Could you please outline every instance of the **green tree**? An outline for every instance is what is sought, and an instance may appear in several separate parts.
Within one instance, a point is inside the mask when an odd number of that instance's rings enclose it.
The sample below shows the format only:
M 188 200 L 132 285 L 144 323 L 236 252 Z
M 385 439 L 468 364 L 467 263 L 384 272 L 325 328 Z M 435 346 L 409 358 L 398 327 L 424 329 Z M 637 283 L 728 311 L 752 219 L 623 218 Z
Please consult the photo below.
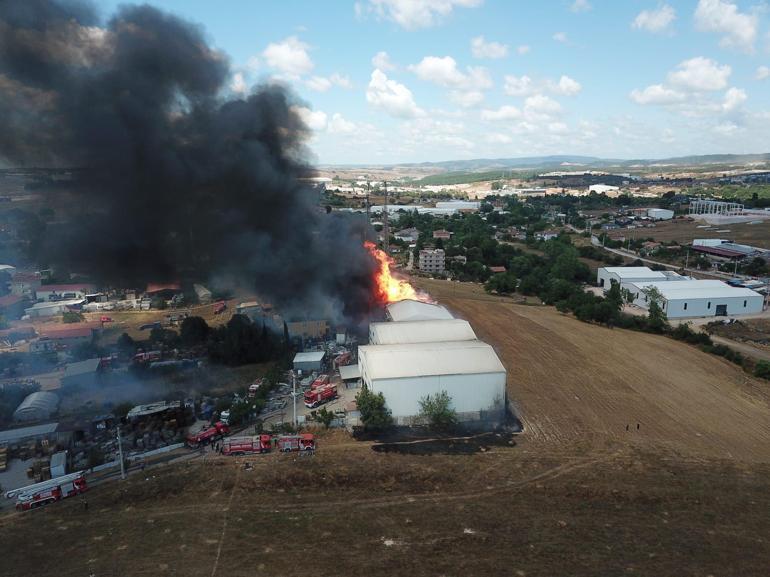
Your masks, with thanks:
M 382 393 L 373 393 L 364 385 L 356 396 L 356 402 L 365 429 L 370 430 L 380 430 L 391 426 L 393 422 L 390 411 L 387 408 L 384 397 Z
M 457 424 L 457 417 L 456 413 L 452 407 L 452 400 L 450 396 L 446 391 L 443 390 L 433 395 L 427 395 L 419 399 L 420 411 L 420 416 L 428 420 L 431 427 L 438 429 L 445 429 Z
M 62 315 L 62 323 L 78 323 L 83 321 L 85 319 L 81 313 L 73 311 L 65 311 Z
M 326 429 L 328 429 L 335 417 L 334 413 L 330 411 L 325 407 L 320 408 L 322 409 L 317 410 L 315 414 L 315 418 L 324 425 Z
M 116 343 L 118 349 L 125 354 L 133 354 L 136 349 L 136 344 L 134 340 L 131 336 L 124 332 L 121 334 Z
M 757 361 L 753 374 L 757 377 L 770 380 L 770 362 L 766 361 Z
M 489 278 L 485 284 L 485 290 L 489 293 L 495 292 L 499 294 L 509 294 L 515 292 L 517 284 L 516 276 L 509 272 L 504 273 L 500 273 L 494 274 Z
M 663 296 L 655 286 L 645 288 L 642 292 L 644 293 L 649 304 L 648 311 L 648 327 L 651 332 L 660 333 L 665 332 L 668 328 L 667 318 L 662 306 Z
M 192 316 L 183 319 L 180 329 L 180 337 L 184 345 L 190 346 L 204 343 L 207 339 L 210 332 L 210 328 L 204 319 L 198 316 Z

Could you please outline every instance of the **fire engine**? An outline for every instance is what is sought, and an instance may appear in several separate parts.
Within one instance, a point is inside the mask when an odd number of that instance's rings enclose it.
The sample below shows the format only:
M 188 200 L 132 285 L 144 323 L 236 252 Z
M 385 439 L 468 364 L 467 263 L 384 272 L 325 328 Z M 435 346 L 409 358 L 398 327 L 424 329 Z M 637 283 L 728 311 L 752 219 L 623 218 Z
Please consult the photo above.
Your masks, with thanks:
M 324 404 L 337 397 L 337 386 L 334 384 L 325 384 L 304 392 L 304 403 L 307 408 L 314 408 L 322 404 Z
M 328 384 L 330 381 L 329 375 L 325 374 L 320 374 L 311 384 L 311 391 L 321 386 Z
M 186 440 L 189 447 L 194 448 L 213 442 L 217 441 L 230 434 L 230 430 L 229 426 L 219 421 L 213 425 L 203 429 L 197 433 L 188 435 L 187 440 Z
M 314 451 L 315 447 L 314 434 L 285 435 L 272 435 L 264 434 L 260 435 L 244 437 L 233 437 L 223 440 L 222 455 L 236 455 L 259 454 L 268 453 L 276 449 L 281 452 L 304 451 Z
M 218 315 L 224 313 L 227 308 L 227 304 L 223 301 L 219 301 L 214 304 L 213 312 Z
M 152 361 L 158 361 L 162 358 L 162 354 L 160 350 L 152 350 L 154 351 L 141 352 L 134 355 L 133 360 L 134 362 L 139 364 L 144 363 L 148 363 Z
M 16 509 L 22 511 L 33 509 L 69 497 L 83 493 L 87 490 L 87 486 L 84 471 L 59 477 L 10 491 L 6 492 L 6 498 L 16 498 Z

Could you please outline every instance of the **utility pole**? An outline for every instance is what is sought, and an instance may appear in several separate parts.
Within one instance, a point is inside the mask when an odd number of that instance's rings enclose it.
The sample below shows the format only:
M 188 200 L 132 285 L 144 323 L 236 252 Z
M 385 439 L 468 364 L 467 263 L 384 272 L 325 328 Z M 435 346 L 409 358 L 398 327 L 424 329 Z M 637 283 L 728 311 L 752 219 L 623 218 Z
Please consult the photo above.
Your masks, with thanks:
M 383 231 L 384 233 L 383 246 L 385 253 L 389 255 L 389 222 L 388 199 L 388 195 L 387 182 L 383 180 L 384 194 L 384 208 Z
M 292 377 L 292 388 L 293 410 L 293 426 L 296 430 L 297 423 L 296 404 L 296 376 L 294 370 L 291 371 Z
M 690 251 L 688 250 L 686 254 L 685 270 L 689 269 L 688 268 L 689 258 Z
M 119 455 L 121 475 L 121 479 L 125 480 L 126 476 L 125 465 L 124 461 L 122 445 L 120 430 L 120 426 L 118 423 L 117 430 L 117 439 Z

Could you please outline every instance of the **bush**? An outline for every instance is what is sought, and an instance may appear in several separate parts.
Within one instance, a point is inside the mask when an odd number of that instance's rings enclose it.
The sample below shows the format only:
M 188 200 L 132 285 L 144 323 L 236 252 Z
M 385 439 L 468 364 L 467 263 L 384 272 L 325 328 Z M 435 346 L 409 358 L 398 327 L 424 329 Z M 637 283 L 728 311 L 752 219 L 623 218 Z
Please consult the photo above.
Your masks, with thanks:
M 450 395 L 445 391 L 441 391 L 433 395 L 427 395 L 419 400 L 420 410 L 420 416 L 427 419 L 432 427 L 438 429 L 445 429 L 457 424 L 457 415 L 451 405 L 452 401 Z
M 753 372 L 754 376 L 761 378 L 770 380 L 770 362 L 766 361 L 758 361 L 755 367 Z
M 85 319 L 81 313 L 72 311 L 65 311 L 62 315 L 62 323 L 78 323 L 83 321 Z
M 365 429 L 370 430 L 379 430 L 392 426 L 392 418 L 389 410 L 387 409 L 384 397 L 382 393 L 372 393 L 365 385 L 356 396 L 356 400 L 361 419 Z

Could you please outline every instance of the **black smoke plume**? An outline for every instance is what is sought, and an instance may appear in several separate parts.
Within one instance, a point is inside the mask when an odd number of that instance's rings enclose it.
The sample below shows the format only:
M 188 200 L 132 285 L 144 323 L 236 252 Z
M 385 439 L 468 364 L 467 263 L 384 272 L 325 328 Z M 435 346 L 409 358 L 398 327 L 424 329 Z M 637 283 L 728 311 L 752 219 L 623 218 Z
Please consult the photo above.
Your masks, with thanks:
M 149 6 L 123 6 L 104 24 L 88 3 L 45 0 L 0 0 L 0 157 L 15 166 L 79 166 L 73 219 L 65 226 L 49 227 L 40 259 L 92 276 L 112 286 L 138 286 L 148 281 L 223 278 L 244 279 L 282 309 L 317 314 L 354 316 L 369 305 L 373 266 L 350 219 L 318 210 L 317 194 L 300 180 L 311 173 L 304 144 L 309 133 L 296 113 L 294 97 L 276 84 L 256 87 L 244 98 L 227 93 L 231 73 L 227 57 L 208 45 L 201 28 Z

